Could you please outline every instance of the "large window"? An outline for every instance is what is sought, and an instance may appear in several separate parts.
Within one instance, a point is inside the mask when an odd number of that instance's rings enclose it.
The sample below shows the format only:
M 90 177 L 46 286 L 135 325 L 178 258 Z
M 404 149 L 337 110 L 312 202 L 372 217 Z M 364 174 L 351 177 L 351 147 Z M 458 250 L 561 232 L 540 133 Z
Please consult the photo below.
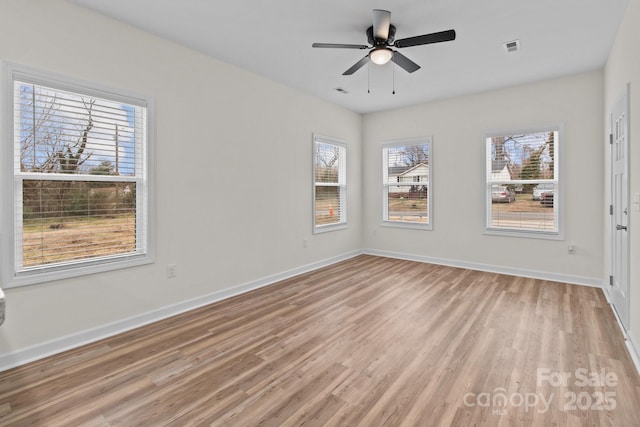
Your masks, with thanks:
M 432 158 L 431 139 L 420 139 L 387 144 L 383 145 L 383 218 L 384 224 L 404 227 L 431 228 L 432 224 L 431 184 L 432 178 Z
M 560 237 L 559 210 L 561 198 L 559 183 L 559 147 L 561 135 L 559 127 L 548 127 L 531 131 L 498 133 L 486 137 L 486 185 L 485 189 L 487 210 L 486 229 L 490 232 L 523 236 L 556 238 Z
M 7 161 L 7 181 L 12 182 L 12 201 L 5 212 L 11 220 L 12 247 L 5 256 L 6 284 L 14 286 L 150 262 L 149 173 L 149 153 L 147 117 L 149 104 L 147 100 L 99 90 L 23 68 L 8 66 L 5 70 L 8 89 L 13 103 L 7 115 L 13 125 L 6 142 L 11 148 Z
M 314 232 L 321 232 L 344 227 L 346 223 L 346 145 L 342 142 L 330 138 L 314 135 L 313 142 L 314 194 Z

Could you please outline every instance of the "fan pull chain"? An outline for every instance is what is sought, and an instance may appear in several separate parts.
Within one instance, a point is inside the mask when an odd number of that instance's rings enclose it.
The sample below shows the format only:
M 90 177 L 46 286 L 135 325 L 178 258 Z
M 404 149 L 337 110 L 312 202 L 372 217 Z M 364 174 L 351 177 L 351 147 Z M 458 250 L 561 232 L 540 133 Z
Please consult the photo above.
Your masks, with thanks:
M 368 61 L 367 65 L 368 81 L 368 94 L 370 94 L 370 61 Z
M 395 95 L 395 64 L 392 63 L 392 94 Z

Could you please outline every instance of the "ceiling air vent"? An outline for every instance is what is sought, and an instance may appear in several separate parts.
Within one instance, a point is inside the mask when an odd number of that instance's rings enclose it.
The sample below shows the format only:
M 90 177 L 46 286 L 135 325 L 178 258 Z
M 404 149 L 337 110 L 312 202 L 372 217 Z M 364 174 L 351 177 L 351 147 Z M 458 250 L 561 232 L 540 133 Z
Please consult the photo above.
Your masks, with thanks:
M 515 40 L 513 41 L 505 42 L 504 45 L 505 50 L 509 53 L 518 51 L 520 48 L 520 42 L 519 40 Z

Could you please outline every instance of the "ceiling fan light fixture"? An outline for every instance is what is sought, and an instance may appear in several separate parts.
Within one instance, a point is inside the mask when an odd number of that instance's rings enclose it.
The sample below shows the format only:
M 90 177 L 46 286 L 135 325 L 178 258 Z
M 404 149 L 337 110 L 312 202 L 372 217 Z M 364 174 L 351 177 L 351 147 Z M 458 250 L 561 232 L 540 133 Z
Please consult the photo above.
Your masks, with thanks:
M 373 63 L 379 65 L 383 65 L 387 63 L 391 60 L 393 56 L 393 52 L 390 48 L 384 47 L 377 47 L 372 50 L 369 55 L 370 58 Z
M 342 74 L 346 76 L 352 75 L 367 64 L 371 62 L 377 65 L 383 65 L 392 60 L 400 68 L 409 73 L 417 72 L 420 66 L 393 48 L 401 48 L 431 44 L 451 41 L 456 39 L 456 33 L 453 29 L 395 40 L 396 27 L 390 23 L 390 12 L 385 10 L 373 9 L 373 25 L 366 30 L 368 45 L 326 43 L 313 43 L 311 47 L 316 48 L 365 49 L 369 52 Z

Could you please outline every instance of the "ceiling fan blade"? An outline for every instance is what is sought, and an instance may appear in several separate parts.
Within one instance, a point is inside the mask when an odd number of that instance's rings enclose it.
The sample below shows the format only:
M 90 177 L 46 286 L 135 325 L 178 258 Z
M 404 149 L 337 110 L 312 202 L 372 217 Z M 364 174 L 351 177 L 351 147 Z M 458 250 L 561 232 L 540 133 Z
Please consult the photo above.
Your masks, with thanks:
M 347 44 L 343 44 L 323 43 L 313 43 L 312 46 L 314 48 L 336 48 L 357 49 L 367 49 L 370 47 L 366 45 Z
M 389 11 L 377 9 L 373 9 L 373 30 L 374 38 L 385 41 L 389 38 L 390 17 L 391 13 Z
M 395 47 L 400 48 L 415 46 L 449 41 L 455 40 L 456 36 L 456 33 L 454 29 L 445 31 L 428 34 L 396 40 L 394 44 Z
M 395 50 L 392 59 L 393 62 L 402 68 L 407 72 L 412 73 L 420 69 L 420 66 L 405 56 Z
M 354 73 L 366 64 L 369 60 L 369 56 L 367 55 L 359 61 L 346 71 L 342 74 L 345 75 L 351 75 Z

